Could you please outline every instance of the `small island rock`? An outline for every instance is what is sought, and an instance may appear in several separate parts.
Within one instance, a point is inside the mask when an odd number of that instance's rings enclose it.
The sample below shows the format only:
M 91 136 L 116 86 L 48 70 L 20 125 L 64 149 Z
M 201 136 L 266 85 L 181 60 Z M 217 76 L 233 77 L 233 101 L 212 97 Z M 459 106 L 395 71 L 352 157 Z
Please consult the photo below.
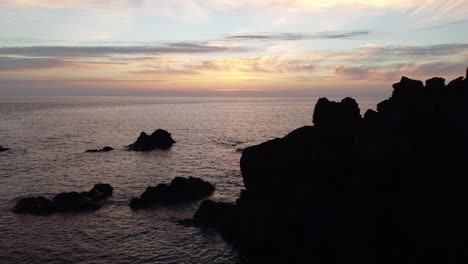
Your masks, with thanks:
M 137 209 L 150 206 L 154 204 L 169 205 L 180 203 L 191 202 L 202 198 L 211 195 L 215 190 L 214 186 L 210 183 L 198 178 L 192 177 L 187 178 L 183 177 L 176 177 L 168 184 L 159 184 L 154 187 L 150 186 L 143 192 L 139 198 L 132 198 L 130 202 L 130 207 L 133 209 Z
M 144 132 L 141 133 L 136 142 L 127 146 L 128 150 L 135 151 L 148 151 L 156 149 L 164 149 L 162 150 L 169 149 L 176 142 L 172 137 L 170 133 L 162 129 L 158 129 L 150 135 L 148 135 Z

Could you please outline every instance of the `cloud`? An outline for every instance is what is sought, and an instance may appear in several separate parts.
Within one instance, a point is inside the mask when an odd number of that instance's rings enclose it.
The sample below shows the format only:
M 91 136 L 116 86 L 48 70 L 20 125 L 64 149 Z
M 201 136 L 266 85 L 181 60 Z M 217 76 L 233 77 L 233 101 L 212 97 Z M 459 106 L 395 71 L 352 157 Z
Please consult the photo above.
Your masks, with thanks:
M 207 61 L 197 64 L 187 65 L 186 67 L 196 71 L 209 71 L 228 72 L 251 73 L 262 73 L 266 74 L 271 73 L 281 74 L 292 73 L 309 73 L 315 71 L 316 65 L 309 61 L 305 60 L 293 60 L 274 58 L 240 58 L 238 59 L 230 59 Z
M 367 67 L 357 66 L 345 66 L 341 65 L 337 67 L 336 66 L 335 71 L 336 75 L 350 79 L 354 80 L 365 79 L 367 78 L 369 73 L 369 69 Z
M 7 72 L 30 71 L 36 70 L 57 69 L 75 69 L 95 67 L 123 66 L 128 64 L 124 62 L 101 61 L 85 60 L 79 60 L 75 59 L 73 60 L 58 58 L 36 58 L 14 57 L 0 57 L 0 72 Z
M 370 31 L 350 31 L 348 32 L 321 32 L 314 34 L 289 33 L 276 33 L 254 34 L 241 34 L 233 35 L 225 37 L 225 40 L 268 40 L 281 41 L 302 40 L 325 39 L 342 39 L 358 37 L 370 35 Z
M 404 63 L 390 64 L 378 67 L 372 66 L 347 66 L 341 65 L 334 68 L 336 77 L 349 80 L 397 81 L 401 76 L 407 76 L 411 78 L 422 79 L 430 78 L 435 76 L 451 78 L 457 76 L 463 76 L 468 65 L 466 62 L 458 62 L 436 61 L 438 62 L 424 63 Z
M 257 15 L 279 18 L 271 24 L 286 20 L 292 20 L 299 15 L 305 16 L 326 14 L 327 17 L 331 17 L 330 23 L 336 20 L 351 22 L 356 18 L 391 12 L 403 15 L 408 18 L 408 26 L 426 27 L 435 26 L 459 20 L 467 19 L 468 7 L 465 0 L 408 0 L 404 1 L 390 0 L 252 0 L 248 1 L 228 0 L 100 0 L 3 0 L 0 6 L 8 6 L 18 8 L 83 9 L 92 9 L 96 10 L 109 9 L 132 12 L 137 9 L 138 13 L 167 17 L 183 21 L 205 21 L 216 16 L 220 12 L 238 14 L 245 16 L 259 16 Z M 349 14 L 344 16 L 340 14 Z
M 46 58 L 18 58 L 4 57 L 0 57 L 0 72 L 22 71 L 43 69 L 58 68 L 68 66 L 72 66 L 72 63 L 66 61 Z
M 445 76 L 449 75 L 450 76 L 456 76 L 454 75 L 464 76 L 464 72 L 468 66 L 468 62 L 433 62 L 431 63 L 427 63 L 416 66 L 412 71 L 413 74 L 417 76 L 438 76 L 440 75 Z
M 365 64 L 373 66 L 378 64 L 401 63 L 415 61 L 446 60 L 458 60 L 466 55 L 466 51 L 468 50 L 468 43 L 445 43 L 447 44 L 433 45 L 410 46 L 400 45 L 389 45 L 383 46 L 369 45 L 347 50 L 326 50 L 306 52 L 301 56 L 311 57 L 315 58 L 317 61 L 344 64 Z
M 153 54 L 151 55 L 174 53 L 186 54 L 209 53 L 217 53 L 244 52 L 249 49 L 242 47 L 216 46 L 208 45 L 201 43 L 179 42 L 181 43 L 172 43 L 164 45 L 152 46 L 42 46 L 20 47 L 0 47 L 0 55 L 15 56 L 48 57 L 93 57 L 100 56 L 123 55 L 132 55 Z

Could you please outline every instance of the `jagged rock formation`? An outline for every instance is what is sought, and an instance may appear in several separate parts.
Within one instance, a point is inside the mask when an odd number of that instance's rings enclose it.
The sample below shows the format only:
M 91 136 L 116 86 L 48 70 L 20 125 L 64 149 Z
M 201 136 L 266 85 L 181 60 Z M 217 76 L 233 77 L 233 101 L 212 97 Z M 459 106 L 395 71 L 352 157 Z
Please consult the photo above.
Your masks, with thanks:
M 16 205 L 12 210 L 15 213 L 24 213 L 38 215 L 45 215 L 57 212 L 75 212 L 96 210 L 102 208 L 99 202 L 111 196 L 113 192 L 113 188 L 108 184 L 97 184 L 88 192 L 73 192 L 59 193 L 51 200 L 41 196 L 37 197 L 28 197 L 20 199 Z
M 211 195 L 215 189 L 212 184 L 201 179 L 193 177 L 186 178 L 182 177 L 176 177 L 169 184 L 159 184 L 154 187 L 150 186 L 143 192 L 139 198 L 132 198 L 130 202 L 130 207 L 133 209 L 138 209 L 151 206 L 155 204 L 168 205 L 187 202 L 191 202 Z
M 280 139 L 275 139 L 244 149 L 240 163 L 245 187 L 235 205 L 205 201 L 195 213 L 194 222 L 199 226 L 216 228 L 244 254 L 252 261 L 295 263 L 466 263 L 468 188 L 468 76 L 459 78 L 446 85 L 443 78 L 435 78 L 422 82 L 403 77 L 400 82 L 395 84 L 392 97 L 378 104 L 377 111 L 368 110 L 362 119 L 359 109 L 354 99 L 346 98 L 339 102 L 331 102 L 324 98 L 318 100 L 313 117 L 314 126 L 301 127 Z
M 5 148 L 0 145 L 0 152 L 8 151 L 10 149 L 6 148 Z
M 91 149 L 84 151 L 88 153 L 104 152 L 108 152 L 114 150 L 112 147 L 106 146 L 101 149 Z
M 170 133 L 165 130 L 158 129 L 150 135 L 148 135 L 144 132 L 141 133 L 136 142 L 128 146 L 127 145 L 128 150 L 137 151 L 148 151 L 156 149 L 169 149 L 176 141 L 173 140 Z

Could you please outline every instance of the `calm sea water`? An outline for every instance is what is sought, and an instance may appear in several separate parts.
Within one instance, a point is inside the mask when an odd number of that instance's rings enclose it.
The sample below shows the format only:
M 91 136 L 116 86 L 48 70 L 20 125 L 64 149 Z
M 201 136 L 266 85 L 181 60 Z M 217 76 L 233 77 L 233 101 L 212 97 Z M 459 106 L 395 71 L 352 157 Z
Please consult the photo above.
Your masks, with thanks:
M 191 217 L 200 202 L 169 208 L 162 207 L 134 212 L 129 207 L 129 200 L 143 192 L 148 185 L 167 183 L 176 176 L 193 176 L 202 178 L 216 184 L 216 190 L 212 198 L 221 201 L 234 201 L 243 187 L 239 167 L 240 149 L 277 137 L 281 137 L 296 128 L 312 124 L 312 114 L 316 99 L 312 98 L 197 98 L 57 97 L 37 98 L 0 98 L 0 145 L 11 148 L 11 151 L 0 153 L 0 263 L 242 263 L 236 252 L 216 234 L 175 224 L 177 220 Z M 9 211 L 18 199 L 25 196 L 41 196 L 51 197 L 56 193 L 70 191 L 86 191 L 98 182 L 109 183 L 114 187 L 114 196 L 107 201 L 102 209 L 96 212 L 45 216 L 15 215 Z M 142 153 L 124 151 L 124 146 L 132 143 L 141 131 L 152 132 L 159 127 L 168 130 L 177 142 L 169 151 L 157 151 Z M 377 99 L 360 99 L 361 114 L 367 109 L 375 107 Z M 84 153 L 85 149 L 100 148 L 109 145 L 117 150 L 107 153 Z

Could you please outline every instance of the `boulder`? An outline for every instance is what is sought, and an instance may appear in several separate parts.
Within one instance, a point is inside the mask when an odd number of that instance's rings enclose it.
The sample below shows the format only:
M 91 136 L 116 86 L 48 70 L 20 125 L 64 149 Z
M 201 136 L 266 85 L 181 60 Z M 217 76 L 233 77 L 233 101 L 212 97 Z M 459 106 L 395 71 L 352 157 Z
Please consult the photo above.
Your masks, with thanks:
M 113 188 L 110 184 L 106 184 L 100 183 L 99 184 L 95 184 L 93 188 L 87 193 L 88 198 L 89 198 L 94 201 L 97 201 L 105 199 L 113 195 Z
M 230 203 L 221 202 L 217 202 L 210 200 L 204 200 L 194 214 L 193 220 L 195 224 L 200 227 L 210 228 L 225 229 L 232 224 L 233 218 L 235 211 L 235 205 Z
M 393 92 L 392 97 L 405 99 L 403 98 L 413 98 L 422 96 L 424 92 L 424 86 L 422 81 L 416 80 L 411 79 L 404 76 L 403 76 L 400 81 L 401 82 L 393 84 L 394 91 Z
M 320 98 L 316 104 L 313 116 L 313 122 L 315 126 L 328 129 L 346 129 L 344 130 L 354 129 L 358 126 L 361 120 L 360 111 L 358 105 L 354 99 L 347 97 L 340 102 L 336 102 L 330 101 L 325 98 Z
M 108 184 L 104 184 L 97 184 L 88 192 L 66 192 L 57 194 L 52 200 L 42 197 L 29 197 L 20 199 L 16 206 L 11 210 L 15 213 L 26 213 L 38 215 L 45 214 L 50 214 L 56 212 L 75 212 L 96 210 L 101 208 L 100 201 L 111 196 L 113 192 L 113 188 Z
M 169 149 L 176 141 L 173 140 L 170 133 L 162 129 L 158 129 L 150 135 L 148 135 L 144 132 L 141 133 L 136 142 L 127 146 L 128 150 L 135 151 L 148 151 L 156 149 Z
M 104 152 L 108 152 L 114 150 L 112 147 L 106 146 L 101 149 L 91 149 L 84 151 L 88 153 Z
M 10 149 L 6 148 L 3 148 L 5 147 L 0 146 L 0 152 L 8 151 Z
M 132 198 L 130 202 L 130 207 L 133 209 L 137 209 L 150 206 L 155 204 L 170 205 L 180 203 L 191 202 L 211 195 L 215 190 L 214 186 L 210 183 L 194 177 L 185 178 L 183 177 L 176 177 L 168 184 L 159 184 L 154 187 L 150 186 L 143 192 L 139 198 Z
M 445 78 L 435 77 L 434 78 L 428 79 L 426 82 L 425 89 L 431 92 L 442 92 L 445 88 Z
M 51 200 L 41 196 L 37 197 L 28 197 L 20 199 L 13 209 L 12 210 L 13 212 L 18 213 L 27 213 L 37 215 L 45 215 L 53 213 L 55 209 L 53 202 Z
M 86 193 L 70 192 L 61 193 L 56 195 L 53 199 L 54 206 L 56 211 L 61 212 L 73 212 L 88 211 L 97 210 L 101 207 L 98 203 L 93 201 L 87 197 Z

